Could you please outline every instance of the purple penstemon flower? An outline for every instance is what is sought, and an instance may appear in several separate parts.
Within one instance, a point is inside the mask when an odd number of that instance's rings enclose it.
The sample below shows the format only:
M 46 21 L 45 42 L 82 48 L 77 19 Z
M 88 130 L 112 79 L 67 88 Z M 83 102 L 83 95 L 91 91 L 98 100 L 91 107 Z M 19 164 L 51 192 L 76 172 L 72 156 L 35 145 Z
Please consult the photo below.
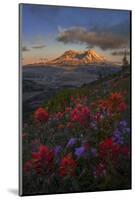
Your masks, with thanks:
M 62 149 L 63 148 L 59 145 L 55 147 L 54 150 L 54 154 L 57 156 L 61 153 Z
M 75 148 L 75 154 L 78 158 L 83 157 L 87 156 L 86 155 L 86 150 L 84 146 L 80 146 L 82 147 Z
M 122 136 L 118 135 L 114 135 L 116 136 L 113 136 L 113 139 L 115 143 L 120 144 L 120 145 L 124 143 Z
M 126 127 L 127 126 L 127 122 L 125 120 L 121 120 L 123 121 L 120 121 L 119 126 L 122 127 Z
M 123 134 L 128 133 L 132 132 L 131 131 L 130 128 L 127 127 L 127 122 L 125 120 L 121 120 L 123 121 L 120 121 L 118 128 Z
M 130 128 L 127 128 L 127 121 L 125 120 L 121 120 L 123 121 L 120 121 L 118 126 L 114 132 L 113 133 L 113 139 L 115 143 L 119 144 L 123 144 L 124 143 L 124 139 L 126 135 L 126 134 L 130 133 Z
M 124 140 L 123 142 L 123 137 L 121 132 L 117 129 L 116 129 L 113 134 L 113 139 L 115 143 L 119 144 L 123 144 Z
M 71 138 L 68 142 L 66 146 L 67 147 L 72 147 L 75 143 L 76 145 L 77 139 L 76 138 Z
M 113 136 L 116 137 L 122 136 L 121 135 L 122 133 L 117 129 L 113 132 Z
M 131 131 L 131 129 L 130 128 L 126 128 L 125 131 L 126 133 L 130 133 Z

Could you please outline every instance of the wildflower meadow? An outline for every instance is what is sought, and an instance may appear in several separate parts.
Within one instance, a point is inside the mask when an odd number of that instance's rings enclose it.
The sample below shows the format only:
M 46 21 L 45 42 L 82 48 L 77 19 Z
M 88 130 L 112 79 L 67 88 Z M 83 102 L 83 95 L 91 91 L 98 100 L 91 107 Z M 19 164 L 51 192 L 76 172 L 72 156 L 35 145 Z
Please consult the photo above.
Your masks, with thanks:
M 63 90 L 30 113 L 29 117 L 23 124 L 23 132 L 22 136 L 23 150 L 23 189 L 25 194 L 60 193 L 76 192 L 97 191 L 105 190 L 128 189 L 131 187 L 131 131 L 130 92 L 130 74 L 123 72 L 116 75 L 81 87 L 76 89 Z

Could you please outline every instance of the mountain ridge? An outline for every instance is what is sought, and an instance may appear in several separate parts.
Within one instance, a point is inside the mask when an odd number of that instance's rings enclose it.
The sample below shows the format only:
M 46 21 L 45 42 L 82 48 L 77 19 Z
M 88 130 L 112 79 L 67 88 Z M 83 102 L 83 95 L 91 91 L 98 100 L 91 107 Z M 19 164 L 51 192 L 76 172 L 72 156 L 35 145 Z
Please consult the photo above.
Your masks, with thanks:
M 46 64 L 57 65 L 81 65 L 98 64 L 103 64 L 107 63 L 107 59 L 100 55 L 95 51 L 91 49 L 84 51 L 79 51 L 73 50 L 69 49 L 71 50 L 66 51 L 60 56 L 55 59 L 52 60 L 47 62 Z

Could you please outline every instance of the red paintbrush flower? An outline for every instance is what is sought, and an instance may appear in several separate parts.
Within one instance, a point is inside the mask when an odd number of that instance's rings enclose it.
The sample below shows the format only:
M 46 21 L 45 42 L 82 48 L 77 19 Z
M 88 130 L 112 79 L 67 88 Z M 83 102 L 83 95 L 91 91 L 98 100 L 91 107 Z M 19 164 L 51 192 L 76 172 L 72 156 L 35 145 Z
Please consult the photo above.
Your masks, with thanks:
M 120 146 L 114 142 L 112 138 L 107 138 L 107 139 L 103 141 L 103 142 L 99 144 L 99 156 L 102 161 L 106 163 L 107 162 L 109 161 L 114 162 L 118 160 L 120 153 Z
M 75 171 L 77 167 L 77 163 L 76 162 L 69 153 L 68 155 L 67 155 L 61 160 L 60 167 L 60 175 L 63 176 L 68 176 L 66 175 L 70 176 L 74 176 L 75 175 Z
M 124 112 L 127 108 L 127 104 L 125 102 L 121 102 L 118 107 L 118 111 L 120 112 Z
M 108 106 L 109 110 L 115 112 L 115 111 L 122 112 L 126 110 L 127 106 L 124 100 L 124 98 L 122 94 L 118 92 L 115 92 L 111 94 L 108 100 Z
M 103 111 L 107 109 L 108 108 L 108 104 L 107 100 L 99 100 L 99 107 L 101 111 Z
M 43 108 L 41 107 L 37 109 L 34 114 L 34 117 L 36 121 L 44 122 L 48 121 L 49 117 L 49 116 L 48 112 Z
M 125 146 L 121 148 L 121 153 L 128 158 L 130 157 L 130 150 L 128 146 Z
M 40 174 L 43 172 L 44 173 L 50 170 L 51 169 L 54 156 L 54 152 L 44 145 L 40 145 L 39 150 L 38 152 L 32 153 L 32 161 L 33 167 L 36 172 Z
M 98 103 L 98 108 L 102 111 L 109 111 L 110 113 L 115 112 L 122 112 L 126 110 L 127 108 L 127 106 L 124 100 L 124 99 L 123 95 L 119 92 L 113 92 L 115 93 L 111 93 L 111 95 L 107 98 L 109 99 L 103 100 L 99 100 Z
M 71 113 L 70 118 L 72 122 L 78 122 L 82 125 L 86 125 L 87 122 L 90 118 L 90 109 L 86 106 L 84 106 L 80 104 L 78 105 L 77 106 L 77 107 L 73 109 Z
M 55 117 L 59 120 L 63 118 L 64 114 L 65 113 L 59 112 L 55 114 Z

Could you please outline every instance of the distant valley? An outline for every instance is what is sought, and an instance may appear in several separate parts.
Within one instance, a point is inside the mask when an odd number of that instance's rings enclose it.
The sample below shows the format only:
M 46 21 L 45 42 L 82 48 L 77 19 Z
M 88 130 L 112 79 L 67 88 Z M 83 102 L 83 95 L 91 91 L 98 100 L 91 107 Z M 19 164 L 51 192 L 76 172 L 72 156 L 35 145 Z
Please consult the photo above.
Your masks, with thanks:
M 65 88 L 76 88 L 81 86 L 85 84 L 87 84 L 99 79 L 99 78 L 107 76 L 110 74 L 115 73 L 121 70 L 121 67 L 111 66 L 109 65 L 91 64 L 91 66 L 84 65 L 79 67 L 75 66 L 65 66 L 61 67 L 51 66 L 39 66 L 41 65 L 24 67 L 22 68 L 23 72 L 23 108 L 26 114 L 30 111 L 31 111 L 40 105 L 45 101 L 46 101 L 51 97 L 58 93 L 61 90 Z

